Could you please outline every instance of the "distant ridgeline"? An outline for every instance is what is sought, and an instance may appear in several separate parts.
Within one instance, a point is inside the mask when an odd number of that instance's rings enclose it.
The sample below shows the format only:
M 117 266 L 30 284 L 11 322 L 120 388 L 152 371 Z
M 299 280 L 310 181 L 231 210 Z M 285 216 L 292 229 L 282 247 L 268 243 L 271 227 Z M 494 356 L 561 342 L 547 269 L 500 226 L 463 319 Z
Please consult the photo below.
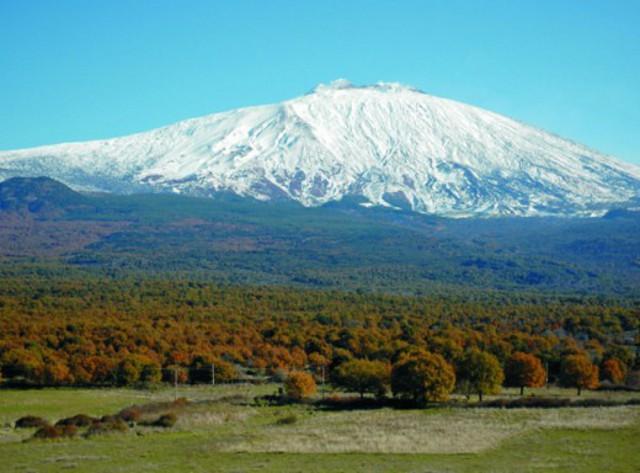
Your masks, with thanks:
M 600 218 L 526 218 L 448 219 L 383 208 L 365 208 L 348 199 L 309 209 L 291 201 L 263 202 L 222 193 L 212 199 L 163 194 L 116 195 L 79 193 L 49 178 L 13 178 L 0 183 L 0 269 L 4 277 L 37 274 L 161 277 L 168 275 L 193 280 L 211 280 L 226 284 L 281 285 L 310 288 L 357 290 L 410 294 L 483 294 L 489 291 L 511 294 L 518 293 L 579 295 L 637 296 L 640 283 L 640 213 L 631 209 L 614 210 Z

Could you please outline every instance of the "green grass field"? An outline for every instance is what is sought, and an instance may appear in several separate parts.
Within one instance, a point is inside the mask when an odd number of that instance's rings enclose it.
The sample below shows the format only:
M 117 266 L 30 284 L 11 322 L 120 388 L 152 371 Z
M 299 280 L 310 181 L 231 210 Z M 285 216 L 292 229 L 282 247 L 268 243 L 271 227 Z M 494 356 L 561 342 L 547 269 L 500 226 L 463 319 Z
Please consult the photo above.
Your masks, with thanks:
M 640 470 L 640 407 L 537 409 L 487 409 L 437 408 L 421 410 L 377 409 L 373 410 L 323 411 L 309 405 L 263 406 L 253 403 L 253 396 L 275 392 L 276 386 L 235 386 L 180 388 L 178 395 L 186 397 L 192 402 L 177 411 L 179 420 L 172 429 L 137 427 L 128 432 L 95 437 L 48 441 L 25 441 L 34 430 L 14 430 L 10 424 L 20 416 L 30 414 L 43 416 L 52 421 L 78 413 L 100 415 L 113 413 L 126 406 L 174 399 L 174 390 L 88 389 L 0 390 L 0 472 L 49 472 L 66 471 L 89 472 L 264 472 L 452 472 L 636 472 Z M 594 397 L 628 398 L 624 393 L 585 393 Z M 547 395 L 568 396 L 574 392 L 561 390 L 543 390 Z M 295 419 L 284 424 L 282 419 Z

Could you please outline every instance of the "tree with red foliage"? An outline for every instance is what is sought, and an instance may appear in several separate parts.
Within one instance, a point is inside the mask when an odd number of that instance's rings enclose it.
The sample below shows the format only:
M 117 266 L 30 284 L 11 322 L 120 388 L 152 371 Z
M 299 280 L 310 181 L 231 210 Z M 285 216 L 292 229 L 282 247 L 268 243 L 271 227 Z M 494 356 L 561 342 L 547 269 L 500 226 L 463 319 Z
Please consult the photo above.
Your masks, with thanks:
M 541 387 L 545 385 L 546 381 L 546 372 L 539 358 L 531 354 L 520 352 L 515 352 L 507 362 L 505 372 L 507 386 L 520 387 L 520 395 L 523 396 L 525 387 Z

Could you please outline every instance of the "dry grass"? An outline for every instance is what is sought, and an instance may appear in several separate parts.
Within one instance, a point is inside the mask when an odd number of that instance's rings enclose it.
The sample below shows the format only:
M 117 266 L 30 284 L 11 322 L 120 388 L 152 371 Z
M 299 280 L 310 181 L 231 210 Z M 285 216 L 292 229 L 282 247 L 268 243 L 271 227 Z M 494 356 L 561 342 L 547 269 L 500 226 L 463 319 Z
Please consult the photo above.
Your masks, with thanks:
M 247 406 L 219 405 L 204 404 L 202 405 L 191 406 L 181 411 L 179 417 L 176 428 L 183 431 L 204 430 L 228 424 L 242 424 L 257 414 L 256 409 Z
M 494 409 L 447 409 L 432 411 L 400 411 L 388 410 L 323 413 L 307 416 L 294 425 L 270 425 L 222 440 L 218 446 L 222 451 L 235 452 L 337 453 L 355 452 L 384 453 L 473 453 L 496 447 L 508 438 L 536 430 L 560 428 L 571 429 L 613 429 L 631 425 L 640 419 L 640 409 L 632 407 L 583 409 L 579 408 L 502 410 Z

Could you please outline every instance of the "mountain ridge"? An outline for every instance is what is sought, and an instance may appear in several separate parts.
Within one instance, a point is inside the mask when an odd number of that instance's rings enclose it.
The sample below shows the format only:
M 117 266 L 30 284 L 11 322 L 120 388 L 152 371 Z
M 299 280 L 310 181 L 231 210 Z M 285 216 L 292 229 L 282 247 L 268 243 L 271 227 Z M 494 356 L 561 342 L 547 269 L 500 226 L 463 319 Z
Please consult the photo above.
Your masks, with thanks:
M 178 122 L 172 125 L 119 138 L 47 146 L 24 150 L 0 152 L 0 177 L 47 175 L 78 189 L 126 193 L 146 191 L 174 192 L 207 197 L 220 192 L 231 192 L 261 200 L 290 199 L 312 207 L 347 198 L 361 198 L 363 205 L 385 206 L 451 217 L 516 215 L 523 216 L 563 215 L 568 216 L 595 216 L 640 196 L 640 168 L 624 163 L 557 136 L 483 109 L 427 94 L 416 89 L 396 83 L 380 83 L 370 86 L 357 86 L 343 80 L 319 86 L 306 95 L 276 104 L 243 108 Z

